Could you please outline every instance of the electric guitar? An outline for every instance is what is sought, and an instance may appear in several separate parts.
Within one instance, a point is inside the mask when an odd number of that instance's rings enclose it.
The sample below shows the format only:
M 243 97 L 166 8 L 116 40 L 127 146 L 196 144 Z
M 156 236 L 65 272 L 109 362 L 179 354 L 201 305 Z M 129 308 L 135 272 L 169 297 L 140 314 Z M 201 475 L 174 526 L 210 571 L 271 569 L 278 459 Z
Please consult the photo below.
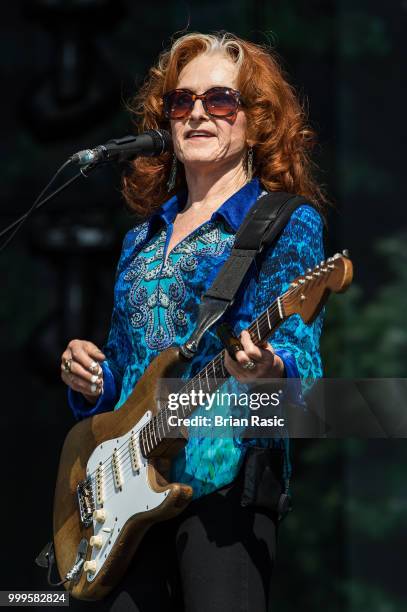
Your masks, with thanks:
M 172 459 L 188 441 L 185 436 L 173 436 L 166 412 L 168 408 L 157 401 L 160 380 L 175 377 L 174 372 L 187 362 L 179 347 L 173 346 L 164 351 L 153 360 L 124 404 L 118 410 L 96 415 L 77 423 L 67 435 L 61 455 L 55 491 L 53 528 L 55 557 L 59 573 L 67 590 L 76 598 L 87 600 L 98 600 L 107 595 L 123 575 L 143 536 L 152 524 L 175 516 L 185 508 L 191 499 L 194 490 L 186 484 L 169 482 L 169 473 Z M 295 279 L 286 291 L 275 300 L 249 327 L 249 334 L 256 345 L 268 339 L 283 321 L 297 312 L 308 325 L 315 319 L 331 292 L 344 292 L 352 282 L 353 274 L 352 263 L 345 252 L 333 256 Z M 188 390 L 205 388 L 211 393 L 229 376 L 224 367 L 224 349 L 187 384 Z M 182 406 L 182 418 L 192 413 L 195 407 Z

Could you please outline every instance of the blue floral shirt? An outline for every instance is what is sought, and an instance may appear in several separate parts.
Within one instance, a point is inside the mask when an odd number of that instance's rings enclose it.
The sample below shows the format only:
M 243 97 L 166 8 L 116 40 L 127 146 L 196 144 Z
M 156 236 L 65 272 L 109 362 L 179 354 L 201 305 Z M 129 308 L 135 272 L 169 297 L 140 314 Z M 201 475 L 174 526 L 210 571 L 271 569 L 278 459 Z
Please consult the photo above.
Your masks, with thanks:
M 195 327 L 200 297 L 209 287 L 232 250 L 236 232 L 248 211 L 263 192 L 259 181 L 256 177 L 223 203 L 208 220 L 183 239 L 168 253 L 168 246 L 175 218 L 186 202 L 187 192 L 180 192 L 166 202 L 146 221 L 137 225 L 126 234 L 117 270 L 111 328 L 104 352 L 107 358 L 102 364 L 104 375 L 104 391 L 95 405 L 89 404 L 82 395 L 68 389 L 69 403 L 77 419 L 122 406 L 149 364 L 159 353 L 174 344 L 182 344 L 187 340 Z M 266 251 L 258 270 L 254 266 L 226 317 L 237 333 L 246 328 L 285 290 L 293 279 L 324 259 L 322 218 L 313 207 L 303 204 L 295 211 L 275 245 Z M 171 480 L 190 484 L 194 490 L 194 499 L 232 482 L 241 466 L 248 445 L 277 446 L 285 450 L 284 475 L 288 484 L 291 473 L 288 438 L 242 439 L 236 436 L 220 437 L 201 436 L 195 432 L 173 461 Z M 293 315 L 280 326 L 269 341 L 284 363 L 286 378 L 297 378 L 296 403 L 304 407 L 301 392 L 311 380 L 322 376 L 319 344 L 324 310 L 311 325 L 305 325 L 299 315 Z M 190 363 L 183 376 L 187 378 L 195 375 L 223 349 L 214 325 L 201 340 L 198 353 Z M 233 378 L 231 384 L 240 385 Z

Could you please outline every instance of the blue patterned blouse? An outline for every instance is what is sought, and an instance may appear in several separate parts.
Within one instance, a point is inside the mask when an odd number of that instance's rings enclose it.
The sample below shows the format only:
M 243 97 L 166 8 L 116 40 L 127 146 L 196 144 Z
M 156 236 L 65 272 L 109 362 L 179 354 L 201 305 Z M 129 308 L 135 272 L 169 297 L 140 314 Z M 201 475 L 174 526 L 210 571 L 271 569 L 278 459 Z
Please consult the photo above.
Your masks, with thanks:
M 80 419 L 101 412 L 119 408 L 124 403 L 150 362 L 162 351 L 174 344 L 183 344 L 194 330 L 200 297 L 210 285 L 232 249 L 236 232 L 248 211 L 262 193 L 261 183 L 255 178 L 222 204 L 209 220 L 197 228 L 167 253 L 168 244 L 173 230 L 173 221 L 186 202 L 187 192 L 181 192 L 170 199 L 146 221 L 137 225 L 126 234 L 117 270 L 111 328 L 104 350 L 107 360 L 103 362 L 104 390 L 95 405 L 89 404 L 82 395 L 68 389 L 69 404 L 76 418 Z M 273 300 L 286 290 L 293 279 L 324 259 L 322 219 L 313 207 L 303 204 L 295 211 L 276 244 L 264 256 L 259 270 L 249 269 L 249 280 L 238 296 L 227 317 L 238 333 L 245 328 L 271 304 Z M 201 436 L 195 432 L 173 461 L 172 480 L 189 484 L 194 488 L 194 499 L 232 482 L 240 467 L 249 444 L 277 446 L 286 450 L 284 468 L 287 487 L 291 473 L 288 438 L 242 439 L 236 436 L 222 437 Z M 295 402 L 304 407 L 301 393 L 310 380 L 322 376 L 319 342 L 324 310 L 312 324 L 306 326 L 298 315 L 293 315 L 280 326 L 270 341 L 275 351 L 283 359 L 286 377 L 297 378 Z M 197 354 L 184 374 L 186 378 L 194 375 L 223 349 L 214 329 L 210 329 L 203 338 Z M 240 385 L 232 378 L 231 384 Z

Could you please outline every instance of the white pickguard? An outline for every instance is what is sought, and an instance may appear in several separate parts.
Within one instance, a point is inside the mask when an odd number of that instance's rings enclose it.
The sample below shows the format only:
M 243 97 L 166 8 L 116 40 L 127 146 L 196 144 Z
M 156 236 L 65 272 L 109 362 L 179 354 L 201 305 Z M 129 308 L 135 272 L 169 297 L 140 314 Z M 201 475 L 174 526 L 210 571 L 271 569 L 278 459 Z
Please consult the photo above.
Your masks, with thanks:
M 105 523 L 99 523 L 93 519 L 94 536 L 102 536 L 103 541 L 101 549 L 93 547 L 90 559 L 96 561 L 96 571 L 87 574 L 88 581 L 94 580 L 107 558 L 119 535 L 121 530 L 127 521 L 136 514 L 154 509 L 162 503 L 168 495 L 167 491 L 157 493 L 150 488 L 147 477 L 147 470 L 148 462 L 142 455 L 139 448 L 138 432 L 152 417 L 151 412 L 147 412 L 134 428 L 121 437 L 104 442 L 97 447 L 89 458 L 87 466 L 87 475 L 92 477 L 92 487 L 95 503 L 95 509 L 104 508 L 106 515 Z M 139 464 L 139 471 L 134 471 L 129 452 L 130 439 L 134 432 L 136 436 Z M 119 459 L 119 469 L 122 480 L 121 489 L 116 486 L 113 476 L 112 455 L 117 448 Z M 103 504 L 98 504 L 96 500 L 96 471 L 99 465 L 102 465 L 102 492 Z

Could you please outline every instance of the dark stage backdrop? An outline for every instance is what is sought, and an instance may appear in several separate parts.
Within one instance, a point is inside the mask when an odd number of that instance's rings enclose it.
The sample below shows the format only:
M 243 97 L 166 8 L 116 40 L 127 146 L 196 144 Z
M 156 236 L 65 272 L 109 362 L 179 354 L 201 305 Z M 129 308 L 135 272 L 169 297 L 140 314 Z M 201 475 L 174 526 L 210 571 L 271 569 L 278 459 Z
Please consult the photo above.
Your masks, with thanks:
M 350 291 L 329 303 L 323 343 L 326 377 L 406 377 L 407 364 L 406 308 L 407 232 L 403 189 L 405 153 L 401 133 L 406 105 L 402 68 L 405 49 L 407 3 L 403 0 L 312 0 L 139 2 L 114 0 L 66 1 L 30 0 L 1 4 L 2 137 L 0 227 L 4 227 L 25 211 L 59 165 L 74 151 L 126 134 L 132 127 L 124 103 L 141 83 L 150 65 L 175 32 L 227 30 L 256 41 L 274 44 L 294 84 L 308 102 L 311 122 L 321 137 L 316 156 L 321 178 L 334 204 L 330 213 L 329 254 L 347 247 L 355 265 L 355 282 Z M 0 312 L 0 368 L 3 415 L 1 429 L 3 465 L 1 589 L 42 589 L 46 578 L 32 561 L 51 535 L 53 490 L 60 449 L 68 429 L 74 424 L 59 377 L 59 357 L 68 339 L 81 336 L 103 344 L 109 325 L 115 267 L 123 235 L 133 222 L 120 197 L 120 168 L 111 166 L 83 179 L 33 216 L 0 258 L 1 291 Z M 403 612 L 406 606 L 405 555 L 407 500 L 404 474 L 407 452 L 405 440 L 297 440 L 292 443 L 294 471 L 293 490 L 295 510 L 282 526 L 274 585 L 276 608 L 281 612 L 328 610 L 332 612 Z

